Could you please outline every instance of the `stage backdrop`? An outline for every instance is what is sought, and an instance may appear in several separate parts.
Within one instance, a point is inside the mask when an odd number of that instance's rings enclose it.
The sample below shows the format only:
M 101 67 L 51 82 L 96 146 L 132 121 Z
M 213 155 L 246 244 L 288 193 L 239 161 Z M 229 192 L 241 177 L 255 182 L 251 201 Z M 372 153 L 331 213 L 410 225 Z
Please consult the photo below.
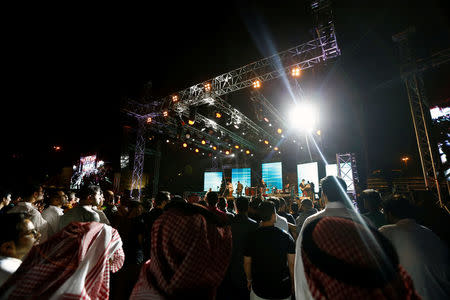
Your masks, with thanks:
M 317 162 L 313 162 L 311 163 L 299 164 L 297 165 L 297 169 L 298 181 L 297 186 L 298 186 L 303 178 L 307 182 L 313 182 L 314 184 L 314 188 L 316 193 L 318 193 L 319 189 L 319 183 L 318 166 Z M 301 192 L 300 189 L 299 192 Z
M 338 174 L 337 164 L 330 164 L 326 165 L 326 176 L 337 176 Z
M 245 192 L 245 188 L 247 187 L 251 187 L 251 168 L 239 168 L 235 169 L 232 169 L 232 183 L 234 191 L 235 192 L 232 193 L 236 195 L 237 184 L 238 180 L 243 185 L 243 189 L 242 194 L 246 193 Z
M 270 190 L 266 193 L 270 193 L 272 192 L 272 188 L 275 187 L 278 189 L 282 189 L 283 188 L 282 177 L 282 163 L 280 162 L 276 162 L 274 163 L 266 163 L 262 164 L 262 178 L 266 184 L 268 189 Z
M 209 191 L 210 187 L 212 191 L 217 191 L 217 193 L 220 189 L 221 184 L 222 180 L 222 172 L 204 172 L 204 191 Z

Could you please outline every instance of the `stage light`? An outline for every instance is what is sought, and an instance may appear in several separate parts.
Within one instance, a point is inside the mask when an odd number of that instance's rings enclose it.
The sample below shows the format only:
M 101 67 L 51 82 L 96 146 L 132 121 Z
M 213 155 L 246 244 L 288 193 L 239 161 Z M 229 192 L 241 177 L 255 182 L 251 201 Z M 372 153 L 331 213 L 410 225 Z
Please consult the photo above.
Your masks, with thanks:
M 210 83 L 206 83 L 204 86 L 206 92 L 212 91 L 211 90 L 211 84 Z
M 172 101 L 175 102 L 179 101 L 178 100 L 178 96 L 177 95 L 173 95 L 172 97 Z
M 305 103 L 291 109 L 289 116 L 290 125 L 295 129 L 310 132 L 314 129 L 316 121 L 316 111 L 314 107 L 311 103 Z
M 317 136 L 318 134 L 320 137 L 321 133 L 321 130 L 317 130 L 316 134 L 317 132 Z
M 53 146 L 54 151 L 60 151 L 61 149 L 61 147 L 59 146 Z
M 201 142 L 202 145 L 205 145 L 206 143 L 205 139 L 204 141 L 203 139 Z
M 190 125 L 194 125 L 195 121 L 193 120 L 188 120 L 188 124 Z
M 236 124 L 234 124 L 234 127 L 237 129 L 239 129 L 239 126 Z
M 246 153 L 247 155 L 251 153 L 250 152 L 249 150 L 246 150 Z
M 239 149 L 239 145 L 235 145 L 235 148 L 238 149 Z
M 259 80 L 255 80 L 253 83 L 253 88 L 255 88 L 256 89 L 261 87 L 261 81 Z
M 164 117 L 168 117 L 169 113 L 167 110 L 165 111 L 163 111 L 163 115 Z
M 226 152 L 225 150 L 225 154 L 228 155 L 231 153 L 227 150 Z
M 169 143 L 171 141 L 167 140 L 166 139 L 166 143 Z
M 266 140 L 264 140 L 264 143 L 267 145 L 270 143 Z
M 281 134 L 283 132 L 281 128 L 278 128 L 277 130 L 278 134 Z
M 195 151 L 197 154 L 199 151 L 199 149 L 196 148 Z
M 218 112 L 216 112 L 215 117 L 217 118 L 221 118 L 222 116 L 222 114 Z
M 215 146 L 211 147 L 214 149 L 212 150 L 217 150 L 217 147 Z
M 188 139 L 191 137 L 190 133 L 186 133 L 185 137 Z
M 187 147 L 187 143 L 183 143 L 182 145 L 185 149 Z
M 280 149 L 278 147 L 274 147 L 274 150 L 277 151 Z
M 152 122 L 152 118 L 150 117 L 148 117 L 146 121 L 148 125 L 149 124 Z
M 262 118 L 264 119 L 264 121 L 268 123 L 269 121 L 270 120 L 266 117 Z
M 301 73 L 301 69 L 298 67 L 294 67 L 293 69 L 292 67 L 291 73 L 292 77 L 299 77 Z

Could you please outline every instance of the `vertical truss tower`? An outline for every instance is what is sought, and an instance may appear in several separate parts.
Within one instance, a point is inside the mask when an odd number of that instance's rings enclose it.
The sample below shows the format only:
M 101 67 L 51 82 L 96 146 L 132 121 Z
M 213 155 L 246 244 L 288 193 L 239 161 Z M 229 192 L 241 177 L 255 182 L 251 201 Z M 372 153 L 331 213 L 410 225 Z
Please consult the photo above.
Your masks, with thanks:
M 343 154 L 336 154 L 336 158 L 338 171 L 338 175 L 347 183 L 347 193 L 353 195 L 353 200 L 356 200 L 356 191 L 355 182 L 359 181 L 356 163 L 356 158 L 354 153 L 347 153 Z

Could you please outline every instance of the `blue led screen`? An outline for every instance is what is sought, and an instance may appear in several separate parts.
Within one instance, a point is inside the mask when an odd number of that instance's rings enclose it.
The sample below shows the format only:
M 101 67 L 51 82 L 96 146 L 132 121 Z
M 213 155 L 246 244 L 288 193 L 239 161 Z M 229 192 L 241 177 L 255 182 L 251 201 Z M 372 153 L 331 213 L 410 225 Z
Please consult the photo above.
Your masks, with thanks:
M 209 191 L 210 188 L 213 191 L 219 191 L 220 189 L 221 184 L 222 180 L 222 172 L 204 172 L 204 191 Z
M 232 183 L 234 191 L 233 194 L 236 194 L 237 186 L 237 182 L 240 181 L 240 182 L 243 186 L 243 195 L 246 187 L 251 187 L 251 169 L 249 168 L 238 168 L 236 169 L 232 169 Z
M 272 192 L 272 188 L 274 187 L 278 189 L 282 189 L 283 188 L 282 177 L 282 163 L 280 162 L 276 162 L 274 163 L 266 163 L 262 164 L 262 178 L 265 182 L 269 190 L 265 193 L 270 193 Z

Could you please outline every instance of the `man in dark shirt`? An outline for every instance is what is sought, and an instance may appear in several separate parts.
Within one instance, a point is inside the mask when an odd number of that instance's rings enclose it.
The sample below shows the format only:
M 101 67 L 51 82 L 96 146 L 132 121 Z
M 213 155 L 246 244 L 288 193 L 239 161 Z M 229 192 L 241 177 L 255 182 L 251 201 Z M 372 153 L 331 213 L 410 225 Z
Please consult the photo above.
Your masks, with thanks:
M 237 214 L 233 220 L 231 225 L 232 235 L 232 255 L 226 278 L 229 274 L 230 282 L 230 290 L 233 299 L 249 299 L 250 294 L 246 284 L 246 278 L 243 266 L 243 253 L 249 234 L 253 233 L 258 227 L 258 223 L 248 217 L 249 198 L 245 197 L 239 197 L 236 201 Z
M 284 217 L 285 217 L 288 222 L 288 223 L 295 224 L 295 220 L 293 216 L 289 213 L 287 209 L 287 205 L 285 199 L 283 198 L 279 198 L 280 202 L 280 206 L 278 212 L 278 214 Z
M 163 214 L 163 210 L 166 204 L 168 204 L 170 200 L 170 193 L 166 191 L 161 191 L 157 193 L 157 194 L 154 200 L 153 207 L 150 212 L 144 214 L 144 226 L 145 230 L 144 239 L 144 262 L 150 258 L 151 238 L 151 230 L 153 225 L 157 218 Z
M 215 192 L 211 191 L 206 194 L 206 201 L 208 205 L 207 209 L 222 219 L 223 221 L 228 222 L 230 221 L 230 218 L 225 213 L 218 209 L 217 205 L 219 201 L 219 197 L 217 192 Z
M 247 286 L 251 292 L 251 297 L 258 299 L 258 297 L 264 299 L 290 299 L 293 291 L 293 277 L 295 254 L 295 244 L 293 239 L 289 234 L 274 226 L 276 220 L 275 207 L 272 202 L 269 201 L 260 203 L 259 209 L 259 213 L 262 220 L 260 226 L 254 233 L 249 235 L 248 241 L 244 251 L 244 268 L 247 279 Z

